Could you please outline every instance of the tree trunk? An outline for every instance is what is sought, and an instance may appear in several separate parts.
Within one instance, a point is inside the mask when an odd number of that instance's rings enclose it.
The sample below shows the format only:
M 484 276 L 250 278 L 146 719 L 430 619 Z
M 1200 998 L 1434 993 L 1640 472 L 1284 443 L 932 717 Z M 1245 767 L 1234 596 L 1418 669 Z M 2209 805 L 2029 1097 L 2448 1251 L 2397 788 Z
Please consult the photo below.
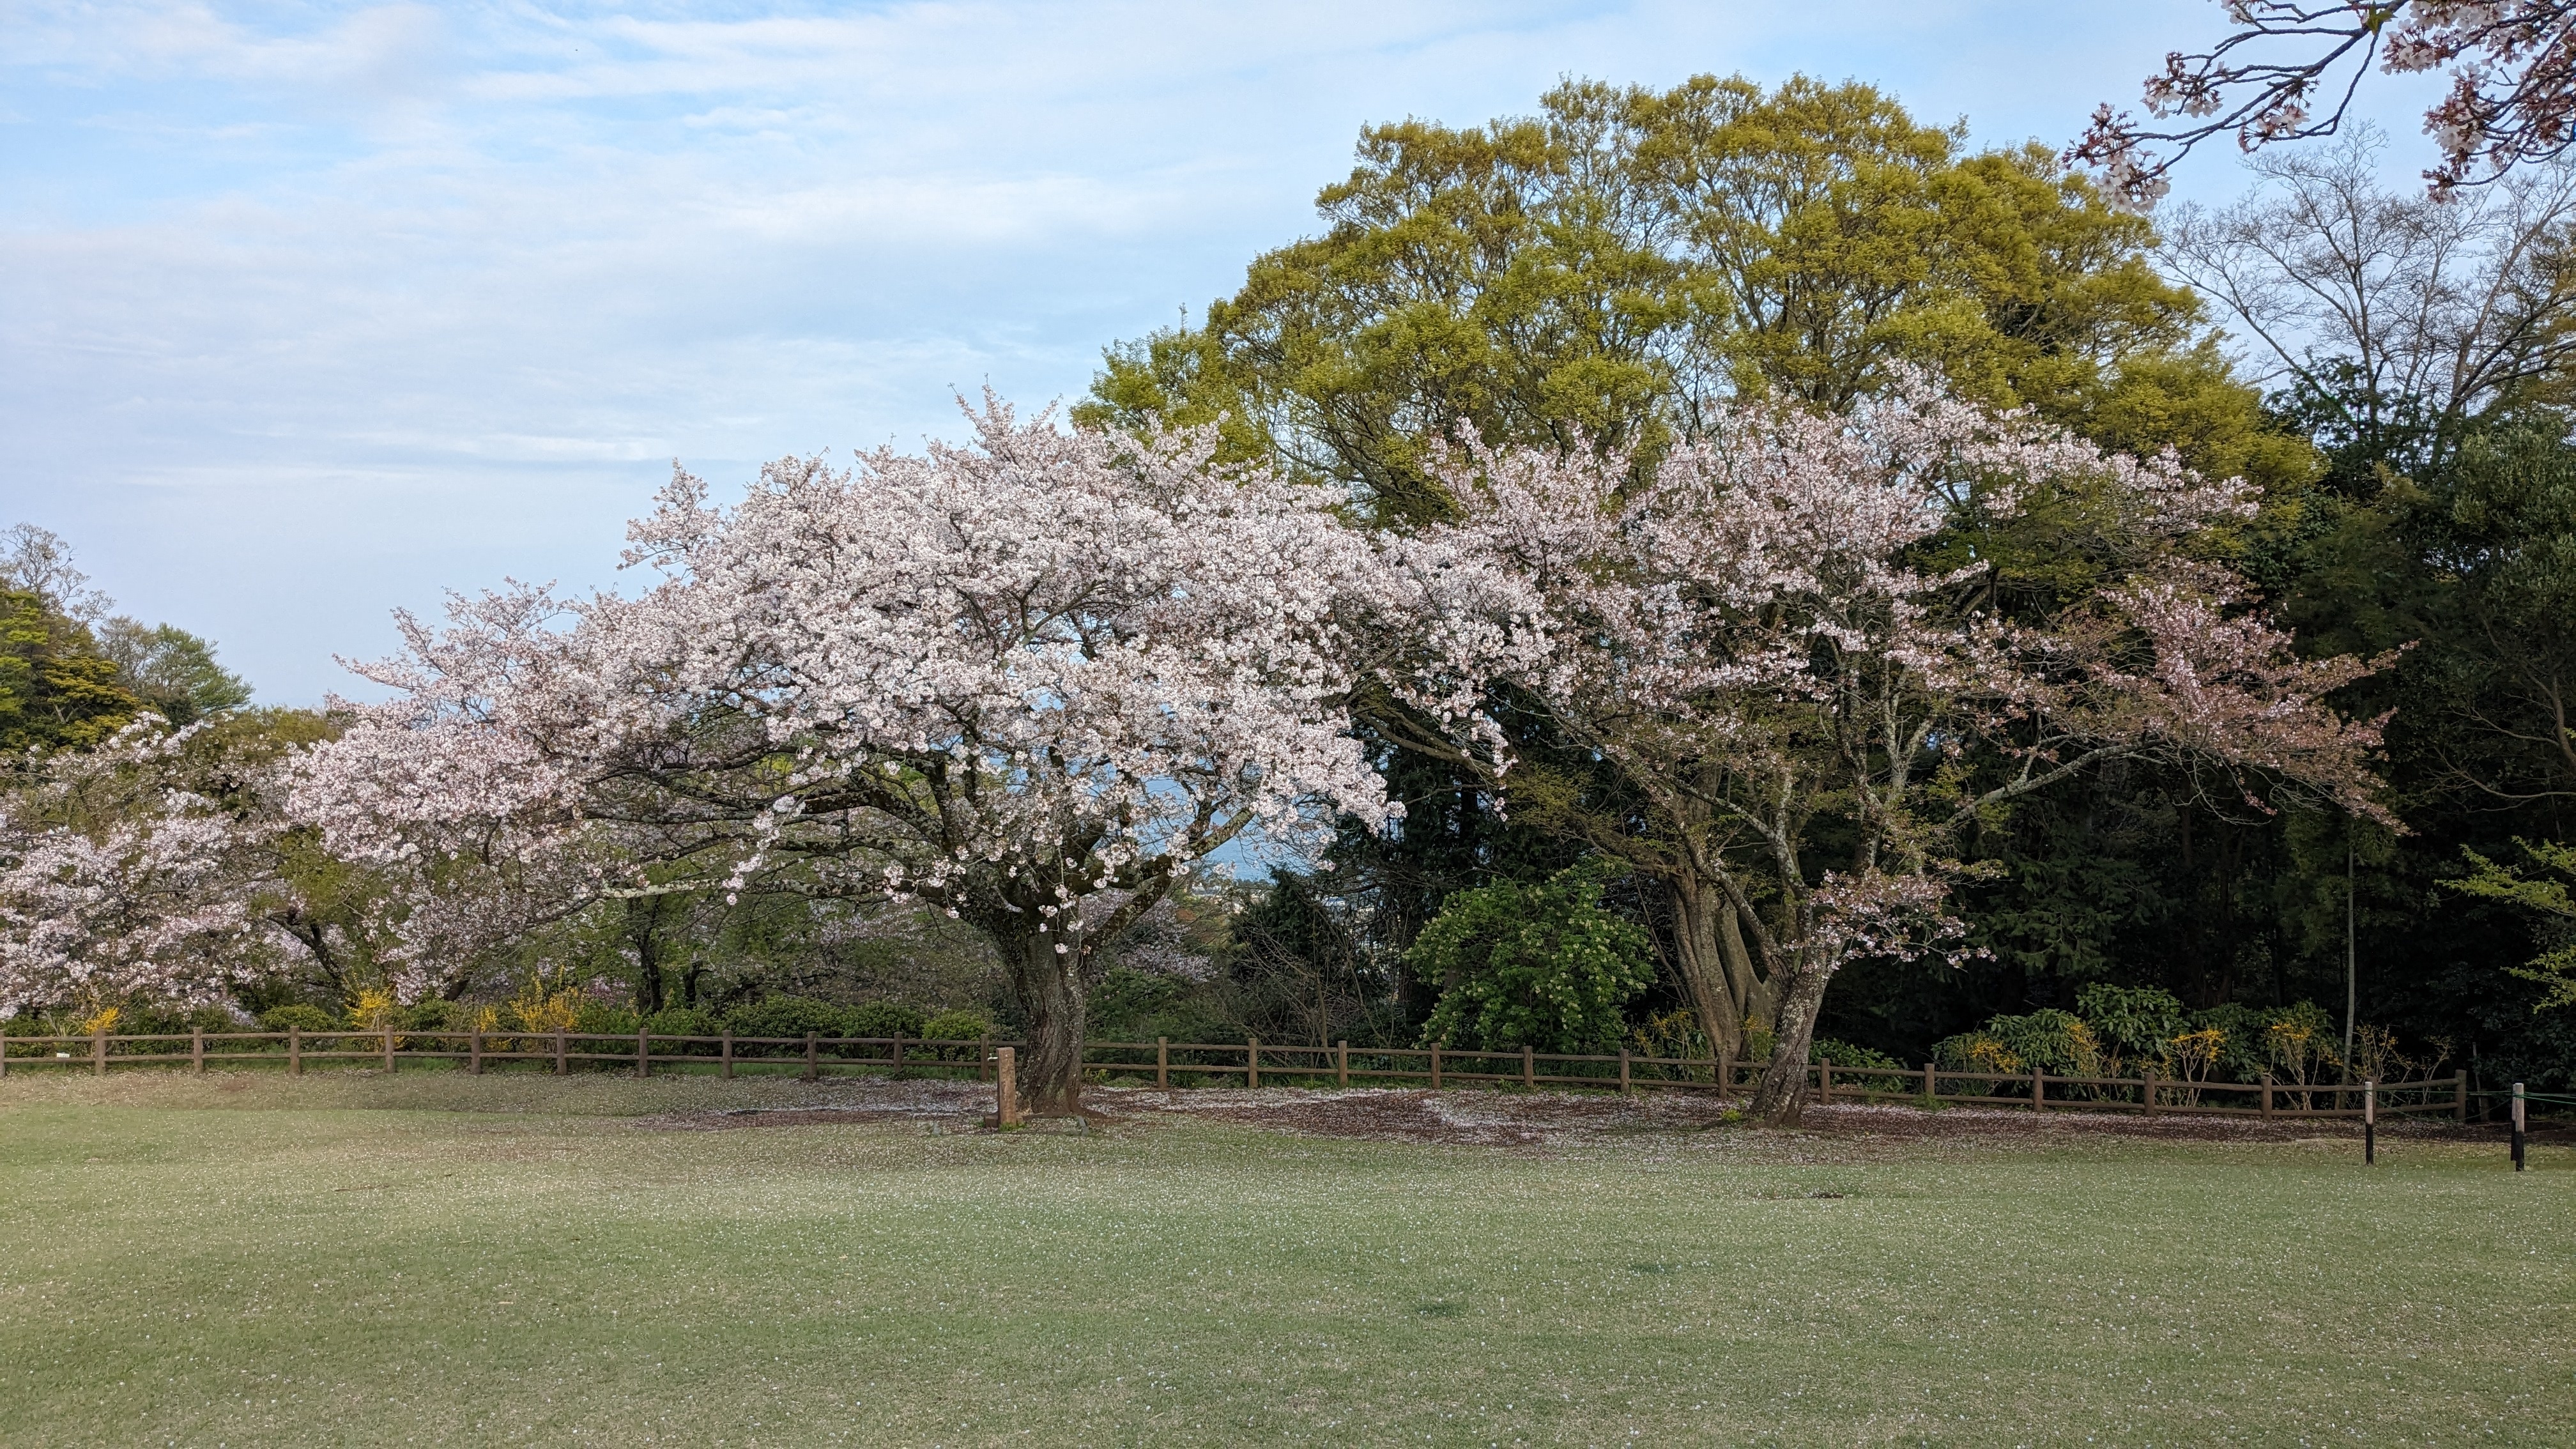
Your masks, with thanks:
M 1734 1060 L 1744 1056 L 1744 1028 L 1748 1019 L 1768 1029 L 1777 1011 L 1772 985 L 1756 976 L 1732 902 L 1714 884 L 1684 874 L 1667 880 L 1667 897 L 1673 911 L 1676 971 L 1714 1050 Z
M 1748 1111 L 1771 1126 L 1797 1126 L 1806 1100 L 1809 1052 L 1823 995 L 1834 969 L 1833 963 L 1816 960 L 1809 949 L 1792 954 L 1793 965 L 1783 985 L 1772 1057 L 1760 1080 Z
M 1713 1052 L 1732 1058 L 1741 1057 L 1742 1013 L 1736 1010 L 1719 941 L 1718 912 L 1724 909 L 1731 917 L 1731 907 L 1703 883 L 1683 874 L 1667 880 L 1667 897 L 1673 913 L 1674 967 Z
M 626 921 L 629 939 L 637 954 L 636 998 L 639 1015 L 649 1017 L 660 1012 L 667 1004 L 662 976 L 658 928 L 664 905 L 663 898 L 657 896 L 649 899 L 630 898 L 626 903 Z
M 1081 1064 L 1086 1005 L 1080 979 L 1080 951 L 1056 952 L 1059 936 L 1043 932 L 1006 945 L 1005 956 L 1012 964 L 1013 988 L 1029 1025 L 1030 1044 L 1018 1063 L 1019 1088 L 1031 1115 L 1063 1116 L 1080 1114 Z
M 1733 998 L 1746 1020 L 1765 1030 L 1776 1031 L 1779 1005 L 1774 983 L 1758 976 L 1743 939 L 1739 915 L 1729 900 L 1719 919 L 1718 945 L 1725 964 Z

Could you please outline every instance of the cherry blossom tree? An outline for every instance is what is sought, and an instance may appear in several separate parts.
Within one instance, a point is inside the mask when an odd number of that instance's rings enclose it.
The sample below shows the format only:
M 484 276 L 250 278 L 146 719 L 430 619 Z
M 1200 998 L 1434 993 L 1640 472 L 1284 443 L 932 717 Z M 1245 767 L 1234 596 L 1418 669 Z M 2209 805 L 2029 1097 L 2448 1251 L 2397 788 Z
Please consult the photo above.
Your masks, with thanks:
M 970 445 L 869 453 L 846 471 L 809 458 L 771 463 L 738 506 L 719 510 L 701 480 L 678 474 L 655 514 L 631 526 L 629 561 L 664 575 L 641 595 L 568 601 L 525 587 L 455 604 L 444 630 L 406 621 L 407 653 L 361 672 L 397 691 L 304 761 L 294 807 L 352 859 L 465 861 L 584 898 L 653 889 L 747 889 L 759 878 L 810 893 L 922 902 L 977 926 L 999 949 L 1034 1038 L 1022 1078 L 1038 1111 L 1078 1111 L 1085 986 L 1097 954 L 1217 852 L 1307 846 L 1335 811 L 1381 820 L 1390 807 L 1349 723 L 1356 690 L 1392 691 L 1425 717 L 1468 721 L 1481 659 L 1512 647 L 1509 613 L 1468 585 L 1475 567 L 1346 527 L 1328 495 L 1254 469 L 1214 465 L 1209 435 L 1124 438 L 1028 423 L 988 396 Z
M 2365 670 L 2357 660 L 2300 661 L 2223 568 L 2186 562 L 2168 543 L 2251 509 L 2237 485 L 2204 482 L 2171 461 L 2116 457 L 2018 416 L 1994 417 L 1944 399 L 1919 377 L 1843 419 L 1741 404 L 1702 443 L 1674 450 L 1638 484 L 1632 459 L 1591 453 L 1455 452 L 1443 472 L 1464 513 L 1443 541 L 1533 587 L 1548 652 L 1506 670 L 1571 738 L 1612 764 L 1644 803 L 1649 849 L 1625 852 L 1670 886 L 1684 971 L 1705 1012 L 1776 1003 L 1776 1047 L 1754 1107 L 1773 1119 L 1795 1117 L 1818 1006 L 1835 971 L 1851 957 L 1955 950 L 1962 926 L 1944 907 L 1967 829 L 2011 801 L 2117 759 L 2155 758 L 2211 770 L 2214 785 L 2243 800 L 2274 780 L 2381 819 L 2364 763 L 2376 726 L 2340 720 L 2320 699 Z M 2129 570 L 2034 621 L 1997 607 L 1991 546 L 2027 510 L 2090 510 L 2104 560 Z M 1751 949 L 1726 940 L 1739 924 Z
M 2146 82 L 2144 98 L 2149 117 L 2174 123 L 2163 130 L 2104 104 L 2067 158 L 2102 168 L 2111 193 L 2143 206 L 2165 193 L 2170 166 L 2202 141 L 2231 132 L 2248 153 L 2273 142 L 2335 134 L 2374 58 L 2387 74 L 2444 72 L 2450 90 L 2424 117 L 2442 159 L 2424 174 L 2437 194 L 2494 180 L 2523 163 L 2557 159 L 2576 136 L 2576 4 L 2568 0 L 2221 0 L 2231 29 L 2207 51 L 2169 53 L 2164 71 Z M 2159 158 L 2149 147 L 2173 146 L 2173 153 Z
M 93 749 L 60 751 L 24 766 L 32 775 L 0 802 L 0 1019 L 34 1008 L 68 1003 L 88 1014 L 135 999 L 206 1004 L 273 961 L 274 937 L 261 918 L 261 884 L 237 821 L 220 802 L 172 783 L 173 768 L 197 731 L 170 731 L 157 716 L 142 716 Z

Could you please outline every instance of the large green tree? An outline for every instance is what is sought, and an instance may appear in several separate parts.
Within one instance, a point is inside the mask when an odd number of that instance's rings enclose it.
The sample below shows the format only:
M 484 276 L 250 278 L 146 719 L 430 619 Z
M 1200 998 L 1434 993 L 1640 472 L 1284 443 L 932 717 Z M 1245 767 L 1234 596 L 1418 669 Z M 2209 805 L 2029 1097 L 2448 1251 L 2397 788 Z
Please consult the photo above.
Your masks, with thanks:
M 1874 87 L 1796 79 L 1776 87 L 1702 75 L 1667 91 L 1571 81 L 1544 96 L 1536 113 L 1458 129 L 1420 120 L 1366 130 L 1352 175 L 1318 195 L 1322 232 L 1255 258 L 1239 291 L 1210 305 L 1201 321 L 1111 349 L 1082 415 L 1094 423 L 1215 425 L 1234 451 L 1350 491 L 1381 522 L 1410 527 L 1451 511 L 1426 459 L 1445 443 L 1632 450 L 1648 466 L 1665 443 L 1701 436 L 1724 401 L 1754 393 L 1837 410 L 1879 387 L 1897 363 L 1936 369 L 1976 401 L 2030 409 L 2112 448 L 2148 453 L 2170 447 L 2207 474 L 2244 475 L 2286 498 L 2314 471 L 2309 443 L 2276 425 L 2218 352 L 2195 294 L 2159 273 L 2153 225 L 2113 207 L 2039 148 L 1972 151 L 1959 128 L 1923 124 Z M 1732 1041 L 1737 1010 L 1761 1019 L 1775 1001 L 1742 947 L 1732 906 L 1682 897 L 1707 822 L 1658 815 L 1596 762 L 1555 750 L 1547 724 L 1496 701 L 1521 746 L 1511 819 L 1496 817 L 1490 780 L 1404 747 L 1433 741 L 1398 718 L 1381 719 L 1387 773 L 1412 812 L 1393 839 L 1347 841 L 1339 852 L 1387 945 L 1402 948 L 1448 892 L 1494 875 L 1528 878 L 1565 863 L 1533 835 L 1580 843 L 1630 865 L 1680 997 Z M 2007 535 L 1945 540 L 1987 564 L 1998 606 L 2037 616 L 2082 598 L 2117 552 L 2091 500 L 2071 496 L 2025 510 Z M 2230 535 L 2206 546 L 2239 552 L 2249 539 Z
M 145 704 L 122 685 L 115 662 L 103 653 L 89 627 L 59 611 L 45 596 L 25 589 L 0 589 L 0 750 L 15 755 L 96 744 L 137 715 Z
M 1925 125 L 1873 87 L 1795 79 L 1768 91 L 1746 80 L 1701 76 L 1666 91 L 1571 81 L 1546 95 L 1537 114 L 1458 129 L 1420 120 L 1368 129 L 1351 177 L 1319 193 L 1324 232 L 1257 257 L 1237 294 L 1210 304 L 1203 321 L 1113 348 L 1082 413 L 1090 421 L 1216 423 L 1236 450 L 1354 487 L 1390 522 L 1436 517 L 1447 507 L 1421 460 L 1441 440 L 1614 448 L 1697 435 L 1721 399 L 1762 391 L 1837 410 L 1878 385 L 1892 361 L 1935 366 L 1975 400 L 2036 410 L 2115 445 L 2178 446 L 2194 464 L 2222 473 L 2295 473 L 2304 451 L 2267 433 L 2255 399 L 2204 344 L 2196 297 L 2157 273 L 2150 224 L 2111 207 L 2038 148 L 1969 152 L 1960 129 Z

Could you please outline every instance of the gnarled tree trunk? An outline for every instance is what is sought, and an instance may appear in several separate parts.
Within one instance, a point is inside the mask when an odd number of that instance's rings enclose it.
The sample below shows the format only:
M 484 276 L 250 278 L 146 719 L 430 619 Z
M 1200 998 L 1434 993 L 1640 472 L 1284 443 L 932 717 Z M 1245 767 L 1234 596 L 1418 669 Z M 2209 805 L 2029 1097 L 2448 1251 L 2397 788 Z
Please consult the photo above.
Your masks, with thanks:
M 1747 1020 L 1769 1030 L 1777 1010 L 1772 984 L 1758 976 L 1745 945 L 1733 903 L 1716 884 L 1685 873 L 1666 878 L 1667 895 L 1673 914 L 1676 970 L 1714 1050 L 1736 1060 L 1744 1055 L 1744 1028 Z
M 1073 944 L 1052 933 L 1033 933 L 1002 945 L 1011 968 L 1014 993 L 1029 1024 L 1030 1042 L 1016 1069 L 1025 1110 L 1033 1115 L 1080 1115 L 1081 1069 L 1087 1003 L 1081 980 L 1082 951 L 1077 948 L 1058 954 L 1057 944 Z
M 1790 954 L 1791 964 L 1782 982 L 1773 1053 L 1747 1110 L 1769 1125 L 1794 1126 L 1799 1122 L 1806 1097 L 1809 1053 L 1824 992 L 1836 963 L 1809 947 Z

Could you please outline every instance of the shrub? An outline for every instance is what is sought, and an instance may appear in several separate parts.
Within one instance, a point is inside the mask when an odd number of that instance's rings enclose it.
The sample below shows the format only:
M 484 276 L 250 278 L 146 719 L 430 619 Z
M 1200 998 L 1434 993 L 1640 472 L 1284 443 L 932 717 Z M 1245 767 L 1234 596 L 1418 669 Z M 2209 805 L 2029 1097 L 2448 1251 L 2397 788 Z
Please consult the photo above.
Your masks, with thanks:
M 347 1003 L 347 1017 L 354 1027 L 361 1030 L 378 1031 L 395 1025 L 402 1008 L 392 989 L 379 985 L 361 987 L 351 994 Z
M 844 1014 L 841 1034 L 855 1037 L 886 1038 L 899 1035 L 918 1039 L 924 1035 L 925 1018 L 920 1009 L 894 1002 L 875 1001 L 849 1008 Z
M 812 998 L 777 995 L 752 1004 L 737 1007 L 726 1014 L 725 1022 L 737 1037 L 786 1038 L 800 1043 L 809 1032 L 827 1037 L 841 1036 L 845 1010 L 836 1004 Z M 784 1050 L 801 1051 L 801 1045 L 794 1048 L 767 1047 L 746 1049 L 752 1054 L 774 1054 Z
M 2261 1045 L 2271 1071 L 2281 1079 L 2302 1084 L 2323 1080 L 2342 1063 L 2343 1055 L 2332 1018 L 2313 1002 L 2304 1000 L 2269 1014 Z
M 2102 1073 L 2100 1040 L 2083 1020 L 2063 1010 L 2045 1009 L 2022 1016 L 1995 1015 L 1983 1029 L 1946 1038 L 1934 1047 L 1935 1063 L 1950 1071 L 2018 1075 L 2037 1070 L 2056 1075 L 2093 1076 Z M 1978 1095 L 2016 1095 L 2013 1083 L 1989 1083 Z
M 1687 1080 L 1711 1080 L 1714 1072 L 1714 1050 L 1691 1008 L 1682 1008 L 1649 1016 L 1645 1022 L 1632 1028 L 1627 1039 L 1631 1049 L 1640 1056 L 1692 1063 L 1707 1062 L 1707 1067 L 1687 1066 L 1638 1065 L 1635 1069 L 1639 1075 L 1652 1079 Z M 1769 1043 L 1766 1039 L 1762 1056 L 1767 1059 Z
M 656 1036 L 713 1037 L 720 1035 L 723 1028 L 717 1017 L 712 1013 L 698 1008 L 668 1007 L 645 1019 L 644 1028 Z
M 1648 941 L 1638 926 L 1600 907 L 1604 878 L 1597 867 L 1577 866 L 1536 885 L 1506 882 L 1456 893 L 1422 932 L 1406 957 L 1417 978 L 1446 984 L 1423 1033 L 1424 1042 L 1467 1050 L 1507 1050 L 1524 1046 L 1551 1053 L 1601 1053 L 1615 1050 L 1624 1024 L 1622 1007 L 1652 982 Z
M 540 1034 L 578 1029 L 584 1003 L 578 992 L 570 988 L 547 991 L 541 982 L 532 982 L 499 1013 L 509 1026 Z
M 239 1029 L 230 1011 L 218 1006 L 187 1007 L 163 1004 L 128 1009 L 121 1013 L 115 1030 L 121 1033 L 143 1035 L 185 1035 L 197 1029 L 212 1033 Z
M 433 997 L 398 1009 L 394 1014 L 394 1024 L 398 1029 L 423 1032 L 439 1032 L 465 1029 L 468 1025 L 467 1012 L 460 1004 L 443 998 Z
M 922 1037 L 934 1040 L 979 1041 L 992 1031 L 990 1022 L 981 1014 L 971 1010 L 957 1009 L 940 1013 L 927 1019 L 922 1026 Z
M 2124 988 L 2101 982 L 2082 987 L 2077 1000 L 2078 1014 L 2091 1025 L 2115 1065 L 2124 1059 L 2144 1065 L 2165 1055 L 2173 1038 L 2184 1030 L 2184 1011 L 2182 1001 L 2160 988 Z
M 1240 1043 L 1248 1038 L 1247 1026 L 1230 1016 L 1210 992 L 1178 976 L 1113 965 L 1090 991 L 1086 1004 L 1087 1034 L 1090 1040 L 1148 1043 L 1161 1036 L 1175 1042 Z
M 1818 1038 L 1811 1043 L 1809 1057 L 1811 1062 L 1830 1062 L 1835 1070 L 1837 1083 L 1862 1085 L 1877 1091 L 1918 1091 L 1920 1084 L 1920 1075 L 1905 1075 L 1905 1064 L 1889 1054 L 1838 1039 Z M 1889 1074 L 1865 1073 L 1857 1069 L 1890 1068 Z
M 573 1032 L 633 1036 L 641 1026 L 641 1017 L 632 1009 L 596 1001 L 585 1001 L 578 1009 Z
M 337 1030 L 339 1024 L 330 1014 L 317 1007 L 303 1003 L 293 1003 L 272 1008 L 260 1014 L 259 1021 L 263 1031 L 285 1032 L 295 1028 L 310 1032 Z
M 993 1031 L 992 1025 L 986 1017 L 972 1010 L 954 1009 L 929 1017 L 922 1025 L 921 1035 L 928 1040 L 969 1043 L 965 1045 L 937 1048 L 939 1056 L 942 1060 L 975 1061 L 980 1053 L 980 1041 Z

